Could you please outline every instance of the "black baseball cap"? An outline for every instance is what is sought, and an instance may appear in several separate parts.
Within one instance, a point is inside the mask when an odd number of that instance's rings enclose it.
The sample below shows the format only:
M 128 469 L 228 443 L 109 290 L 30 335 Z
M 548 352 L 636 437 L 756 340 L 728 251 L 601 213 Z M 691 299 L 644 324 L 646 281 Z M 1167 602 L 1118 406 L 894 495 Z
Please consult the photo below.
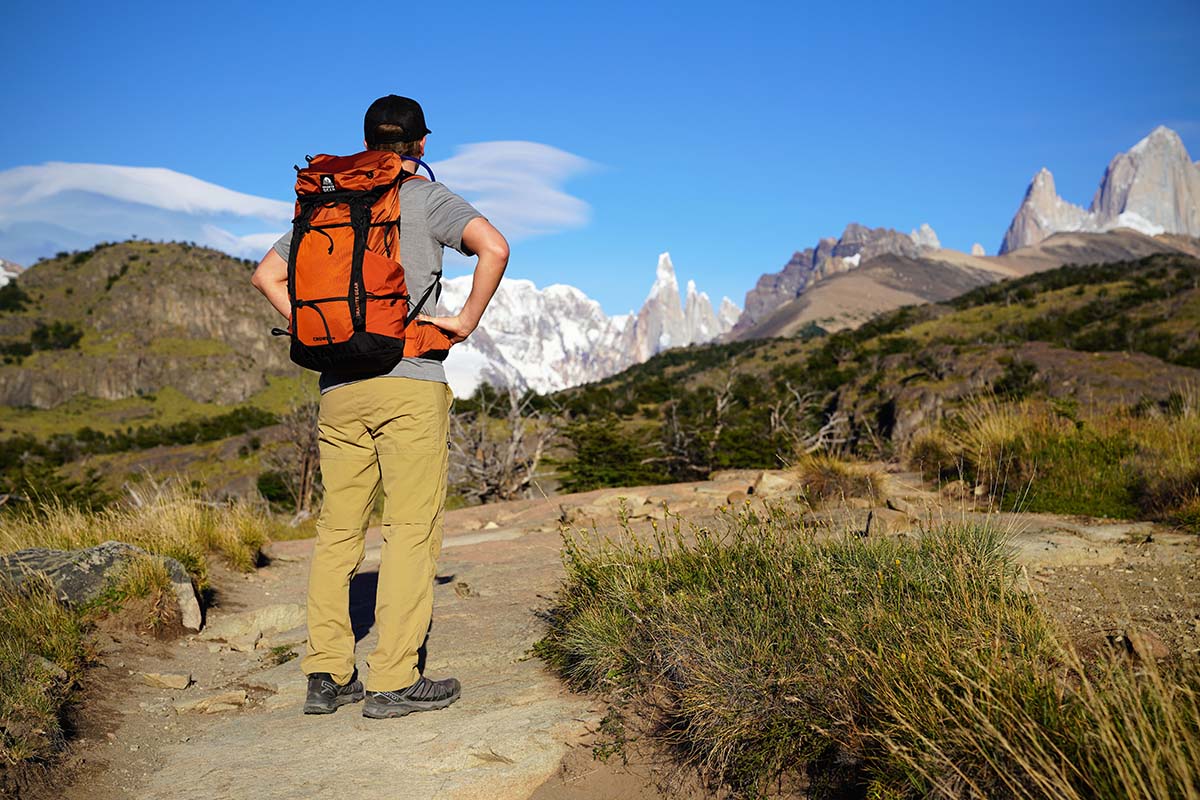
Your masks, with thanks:
M 426 126 L 423 110 L 418 102 L 410 98 L 394 95 L 389 95 L 376 99 L 367 110 L 364 120 L 364 138 L 370 144 L 384 144 L 400 142 L 411 142 L 419 140 L 431 131 Z M 378 129 L 381 125 L 395 126 L 402 130 L 383 134 L 378 133 Z

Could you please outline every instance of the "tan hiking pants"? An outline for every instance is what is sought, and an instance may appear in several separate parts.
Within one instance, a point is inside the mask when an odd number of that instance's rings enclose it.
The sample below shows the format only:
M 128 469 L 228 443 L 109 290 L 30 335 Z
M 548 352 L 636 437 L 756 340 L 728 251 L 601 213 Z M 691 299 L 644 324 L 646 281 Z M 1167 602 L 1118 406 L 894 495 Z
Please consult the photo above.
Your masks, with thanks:
M 384 376 L 336 387 L 322 395 L 318 418 L 320 458 L 325 497 L 317 525 L 317 541 L 311 566 L 307 603 L 308 645 L 301 667 L 306 674 L 328 672 L 336 682 L 345 684 L 353 674 L 355 641 L 349 610 L 349 585 L 364 558 L 365 528 L 379 492 L 383 489 L 382 549 L 375 609 L 378 644 L 368 659 L 368 688 L 376 692 L 406 688 L 418 680 L 418 651 L 427 632 L 432 612 L 432 588 L 441 541 L 448 461 L 448 413 L 453 394 L 445 383 Z

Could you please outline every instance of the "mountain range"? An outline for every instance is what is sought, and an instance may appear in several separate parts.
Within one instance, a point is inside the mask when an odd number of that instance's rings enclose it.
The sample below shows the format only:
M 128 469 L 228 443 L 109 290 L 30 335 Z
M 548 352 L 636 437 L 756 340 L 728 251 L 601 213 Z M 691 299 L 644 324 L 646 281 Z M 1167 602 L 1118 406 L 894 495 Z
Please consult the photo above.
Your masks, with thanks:
M 1001 243 L 1000 254 L 1038 243 L 1053 233 L 1074 231 L 1099 232 L 1122 228 L 1132 229 L 1152 236 L 1165 233 L 1200 237 L 1200 163 L 1192 162 L 1182 141 L 1175 131 L 1160 125 L 1125 153 L 1119 153 L 1110 162 L 1089 208 L 1085 210 L 1058 197 L 1052 173 L 1044 167 L 1035 175 L 1018 210 Z
M 1057 197 L 1051 173 L 1044 169 L 1035 176 L 1005 236 L 998 256 L 986 256 L 981 245 L 975 244 L 969 253 L 941 248 L 935 232 L 927 224 L 907 235 L 887 228 L 869 228 L 852 222 L 838 238 L 822 238 L 815 246 L 795 253 L 779 272 L 764 274 L 747 294 L 744 314 L 726 338 L 741 340 L 793 335 L 811 325 L 829 331 L 855 326 L 884 311 L 904 305 L 944 301 L 980 285 L 1072 263 L 1115 262 L 1157 253 L 1197 253 L 1195 237 L 1200 236 L 1200 165 L 1193 163 L 1176 132 L 1160 126 L 1128 151 L 1113 157 L 1088 212 Z
M 1192 162 L 1177 133 L 1160 126 L 1128 151 L 1113 157 L 1088 211 L 1059 198 L 1048 170 L 1037 173 L 1006 233 L 998 256 L 986 256 L 978 243 L 967 253 L 942 247 L 936 232 L 928 223 L 909 233 L 851 223 L 839 234 L 793 254 L 780 271 L 761 275 L 746 296 L 743 312 L 727 297 L 717 306 L 689 280 L 682 293 L 669 253 L 660 254 L 652 287 L 639 310 L 612 317 L 578 288 L 559 284 L 539 288 L 527 280 L 505 279 L 474 336 L 453 350 L 446 364 L 451 385 L 461 397 L 483 382 L 550 392 L 602 379 L 665 350 L 717 340 L 746 340 L 854 327 L 880 313 L 900 306 L 943 301 L 982 285 L 1071 263 L 1116 262 L 1158 253 L 1200 254 L 1200 165 Z M 80 394 L 112 400 L 174 387 L 196 402 L 238 403 L 267 388 L 270 376 L 290 372 L 284 351 L 259 337 L 270 318 L 243 286 L 245 263 L 203 248 L 131 242 L 48 259 L 26 270 L 0 260 L 0 286 L 17 277 L 34 301 L 19 314 L 0 319 L 0 334 L 14 354 L 0 370 L 0 403 L 49 408 Z M 71 325 L 83 333 L 78 346 L 21 354 L 41 320 Z M 471 276 L 445 279 L 440 305 L 445 314 L 459 309 L 470 290 Z M 160 339 L 141 349 L 126 346 L 147 331 Z M 121 327 L 130 319 L 143 319 L 145 331 Z M 168 272 L 179 280 L 161 282 Z
M 655 280 L 640 310 L 623 315 L 607 316 L 597 302 L 575 287 L 557 284 L 539 289 L 527 279 L 504 279 L 476 332 L 464 343 L 454 348 L 446 363 L 448 379 L 457 395 L 470 394 L 480 382 L 528 388 L 545 393 L 600 379 L 641 362 L 666 349 L 712 341 L 731 330 L 741 311 L 726 297 L 716 310 L 706 293 L 697 291 L 694 281 L 689 281 L 683 299 L 669 252 L 659 255 Z M 449 314 L 461 308 L 471 288 L 471 275 L 444 280 L 439 306 Z

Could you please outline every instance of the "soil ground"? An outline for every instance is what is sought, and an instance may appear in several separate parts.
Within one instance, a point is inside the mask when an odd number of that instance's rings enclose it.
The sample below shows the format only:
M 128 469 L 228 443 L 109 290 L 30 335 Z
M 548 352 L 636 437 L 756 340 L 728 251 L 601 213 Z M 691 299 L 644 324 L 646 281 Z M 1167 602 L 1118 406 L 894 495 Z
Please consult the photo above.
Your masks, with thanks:
M 217 641 L 204 632 L 163 641 L 110 626 L 96 634 L 101 663 L 90 674 L 76 736 L 52 783 L 24 794 L 34 799 L 101 800 L 195 797 L 267 800 L 325 796 L 574 800 L 702 797 L 697 777 L 674 769 L 643 742 L 603 761 L 592 756 L 605 703 L 568 692 L 529 652 L 543 629 L 535 612 L 546 607 L 562 575 L 560 525 L 615 532 L 619 507 L 627 507 L 635 530 L 663 517 L 663 504 L 694 523 L 712 522 L 718 506 L 744 501 L 744 491 L 759 473 L 730 471 L 705 482 L 601 491 L 465 509 L 448 513 L 426 664 L 430 676 L 457 675 L 465 685 L 462 700 L 444 711 L 385 721 L 365 720 L 355 704 L 323 718 L 301 715 L 305 682 L 294 654 L 302 651 L 305 629 L 266 630 L 259 642 Z M 1172 658 L 1200 658 L 1200 539 L 1152 525 L 1029 514 L 992 515 L 1010 530 L 1028 583 L 1074 638 L 1100 646 L 1150 639 Z M 216 570 L 216 595 L 205 624 L 209 632 L 271 614 L 294 622 L 302 607 L 312 540 L 272 543 L 269 564 L 248 575 Z M 855 499 L 811 517 L 832 530 L 862 528 L 871 513 L 870 535 L 908 536 L 935 517 L 983 515 L 924 487 L 916 475 L 895 473 L 884 476 L 888 505 Z M 373 606 L 380 540 L 375 530 L 369 532 L 367 557 L 352 586 L 352 614 L 359 636 L 360 670 L 373 643 Z M 148 686 L 141 673 L 188 673 L 194 681 L 186 690 Z M 186 703 L 234 692 L 209 713 L 186 710 Z M 773 472 L 776 495 L 787 497 L 791 476 Z

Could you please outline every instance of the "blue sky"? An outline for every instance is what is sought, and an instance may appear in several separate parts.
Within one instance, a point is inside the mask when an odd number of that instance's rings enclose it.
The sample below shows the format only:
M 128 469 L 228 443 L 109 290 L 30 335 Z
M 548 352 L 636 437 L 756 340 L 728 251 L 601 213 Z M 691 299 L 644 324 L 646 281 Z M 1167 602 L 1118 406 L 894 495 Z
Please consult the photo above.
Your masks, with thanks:
M 995 4 L 601 3 L 308 4 L 299 2 L 176 4 L 8 3 L 0 39 L 7 65 L 0 130 L 0 172 L 54 161 L 165 168 L 251 196 L 288 201 L 294 164 L 306 153 L 359 150 L 362 112 L 374 97 L 395 91 L 421 100 L 431 128 L 429 158 L 449 160 L 470 144 L 520 141 L 544 146 L 515 153 L 500 146 L 451 162 L 450 174 L 462 182 L 470 165 L 531 177 L 529 189 L 482 198 L 524 233 L 514 238 L 511 276 L 575 284 L 616 314 L 640 304 L 652 281 L 657 253 L 669 249 L 682 281 L 692 278 L 716 300 L 727 294 L 739 303 L 761 273 L 779 269 L 792 253 L 855 222 L 907 231 L 928 221 L 947 246 L 966 249 L 977 240 L 993 253 L 1034 172 L 1047 165 L 1065 199 L 1087 205 L 1110 158 L 1162 123 L 1177 129 L 1195 160 L 1200 157 L 1200 3 L 1188 2 Z M 213 212 L 219 227 L 235 236 L 263 233 L 281 225 Z M 65 215 L 100 213 L 81 206 L 104 199 L 91 187 L 63 206 Z M 104 204 L 105 213 L 148 225 L 122 201 Z M 520 202 L 537 206 L 521 217 Z

